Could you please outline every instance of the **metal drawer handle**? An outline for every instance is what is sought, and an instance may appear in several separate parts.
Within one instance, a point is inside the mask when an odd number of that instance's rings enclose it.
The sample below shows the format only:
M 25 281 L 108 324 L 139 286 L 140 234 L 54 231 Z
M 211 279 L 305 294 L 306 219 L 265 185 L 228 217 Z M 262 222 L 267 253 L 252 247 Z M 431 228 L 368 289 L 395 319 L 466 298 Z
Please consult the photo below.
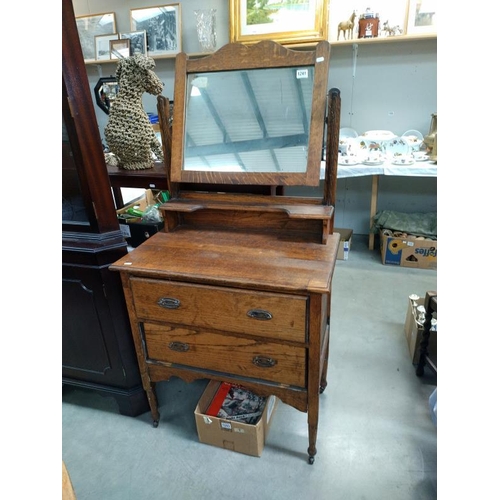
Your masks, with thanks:
M 164 308 L 169 309 L 176 309 L 180 307 L 180 300 L 173 298 L 165 297 L 161 297 L 157 302 L 158 305 Z
M 255 356 L 252 361 L 253 364 L 259 367 L 264 368 L 270 368 L 276 365 L 277 361 L 269 357 L 259 356 Z
M 189 344 L 174 341 L 169 343 L 168 346 L 171 350 L 179 352 L 185 352 L 189 350 Z
M 262 320 L 271 320 L 273 316 L 270 312 L 260 309 L 252 309 L 247 312 L 247 315 L 253 319 Z

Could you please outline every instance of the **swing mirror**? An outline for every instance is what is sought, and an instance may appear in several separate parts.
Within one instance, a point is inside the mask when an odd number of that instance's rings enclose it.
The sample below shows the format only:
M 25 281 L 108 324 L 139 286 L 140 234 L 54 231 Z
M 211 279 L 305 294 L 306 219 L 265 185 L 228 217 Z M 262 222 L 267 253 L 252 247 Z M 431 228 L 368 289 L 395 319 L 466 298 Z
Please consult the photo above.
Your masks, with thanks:
M 269 40 L 249 47 L 239 44 L 230 44 L 210 56 L 192 60 L 181 54 L 177 55 L 175 101 L 172 147 L 172 179 L 176 182 L 261 184 L 278 185 L 318 185 L 322 151 L 328 71 L 328 43 L 319 43 L 315 50 L 307 51 L 290 50 Z

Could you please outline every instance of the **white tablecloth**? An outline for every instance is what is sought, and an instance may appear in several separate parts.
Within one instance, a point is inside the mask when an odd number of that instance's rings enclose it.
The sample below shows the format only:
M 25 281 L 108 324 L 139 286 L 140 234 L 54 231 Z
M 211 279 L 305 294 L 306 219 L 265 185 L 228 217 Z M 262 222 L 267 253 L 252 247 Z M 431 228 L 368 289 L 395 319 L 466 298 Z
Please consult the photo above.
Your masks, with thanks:
M 344 178 L 366 176 L 384 175 L 393 176 L 406 176 L 429 177 L 437 177 L 437 164 L 429 161 L 424 162 L 416 162 L 412 165 L 404 166 L 395 165 L 390 162 L 386 162 L 380 165 L 374 166 L 361 164 L 353 165 L 338 165 L 337 178 Z M 321 179 L 324 179 L 325 171 L 325 162 L 321 163 Z

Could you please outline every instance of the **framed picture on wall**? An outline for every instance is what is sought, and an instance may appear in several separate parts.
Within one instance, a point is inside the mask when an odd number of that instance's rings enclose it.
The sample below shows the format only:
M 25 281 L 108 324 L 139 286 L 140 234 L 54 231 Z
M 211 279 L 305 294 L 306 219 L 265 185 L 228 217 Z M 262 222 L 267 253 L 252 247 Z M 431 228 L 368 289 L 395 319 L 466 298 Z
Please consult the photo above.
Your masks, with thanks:
M 408 7 L 406 29 L 406 35 L 416 34 L 437 33 L 437 0 L 408 0 Z
M 110 41 L 119 39 L 118 32 L 110 35 L 99 35 L 95 36 L 95 60 L 110 60 Z
M 112 40 L 109 42 L 111 59 L 120 59 L 125 58 L 130 56 L 130 39 L 121 39 L 117 40 Z
M 139 9 L 131 9 L 130 13 L 131 19 L 131 31 L 145 31 L 147 38 L 147 55 L 152 57 L 172 55 L 181 52 L 181 7 L 178 3 L 155 7 L 151 7 Z
M 84 59 L 86 61 L 91 61 L 96 59 L 96 55 L 95 36 L 100 35 L 108 35 L 116 33 L 116 21 L 114 12 L 97 14 L 85 16 L 76 16 L 76 22 Z
M 147 38 L 146 31 L 140 31 L 125 33 L 120 33 L 119 38 L 122 39 L 130 39 L 130 55 L 132 56 L 137 53 L 140 54 L 147 55 Z
M 262 40 L 269 39 L 284 44 L 289 44 L 327 40 L 328 36 L 328 0 L 304 0 L 297 2 L 273 2 L 254 0 L 229 0 L 230 42 L 254 43 Z

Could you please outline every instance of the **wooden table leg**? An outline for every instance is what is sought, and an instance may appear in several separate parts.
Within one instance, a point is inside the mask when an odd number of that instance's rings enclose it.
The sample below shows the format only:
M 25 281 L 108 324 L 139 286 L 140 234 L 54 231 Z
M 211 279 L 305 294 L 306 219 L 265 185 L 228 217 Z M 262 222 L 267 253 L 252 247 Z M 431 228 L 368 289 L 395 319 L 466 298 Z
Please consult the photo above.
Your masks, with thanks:
M 371 204 L 370 207 L 370 217 L 369 250 L 374 250 L 374 242 L 375 234 L 371 232 L 371 227 L 373 219 L 377 211 L 378 192 L 379 180 L 379 175 L 373 175 L 372 178 Z

